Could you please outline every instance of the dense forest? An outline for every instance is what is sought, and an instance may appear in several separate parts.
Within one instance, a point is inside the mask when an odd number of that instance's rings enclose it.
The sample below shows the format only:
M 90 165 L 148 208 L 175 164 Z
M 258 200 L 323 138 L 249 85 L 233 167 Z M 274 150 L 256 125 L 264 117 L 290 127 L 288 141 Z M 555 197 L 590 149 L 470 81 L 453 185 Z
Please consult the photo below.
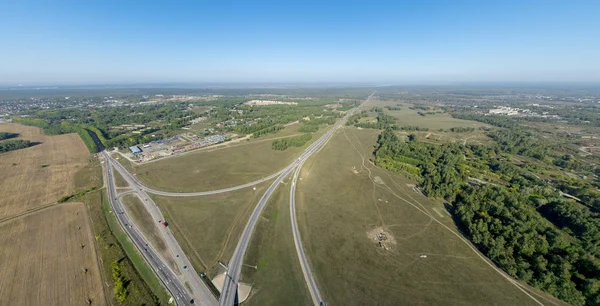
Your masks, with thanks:
M 599 258 L 600 224 L 597 213 L 569 199 L 564 199 L 556 189 L 531 174 L 528 170 L 510 163 L 503 155 L 509 153 L 544 158 L 548 149 L 525 132 L 517 130 L 492 131 L 491 137 L 497 141 L 497 146 L 449 144 L 436 145 L 420 142 L 413 136 L 404 141 L 395 135 L 394 130 L 387 127 L 379 137 L 374 154 L 374 161 L 376 165 L 402 174 L 417 180 L 425 195 L 447 199 L 451 206 L 451 212 L 462 230 L 478 248 L 507 273 L 533 286 L 544 290 L 573 305 L 600 305 L 600 262 Z M 477 176 L 480 172 L 497 178 L 497 184 L 469 184 L 468 176 Z

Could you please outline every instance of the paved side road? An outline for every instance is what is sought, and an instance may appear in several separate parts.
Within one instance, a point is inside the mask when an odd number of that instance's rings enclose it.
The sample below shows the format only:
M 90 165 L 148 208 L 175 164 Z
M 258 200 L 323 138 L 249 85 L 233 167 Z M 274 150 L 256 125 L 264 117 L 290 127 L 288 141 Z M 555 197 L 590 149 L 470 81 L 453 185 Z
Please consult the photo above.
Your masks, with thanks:
M 263 182 L 268 181 L 280 175 L 288 168 L 286 168 L 278 172 L 258 180 L 240 185 L 222 189 L 208 191 L 192 192 L 170 192 L 157 190 L 146 186 L 143 184 L 136 178 L 133 179 L 133 183 L 140 189 L 148 193 L 165 196 L 178 197 L 189 197 L 209 195 L 229 192 L 249 187 L 251 187 Z M 118 168 L 120 173 L 123 171 L 128 172 L 119 162 L 115 161 L 114 166 Z
M 119 164 L 115 161 L 105 152 L 104 155 L 110 178 L 112 181 L 112 165 L 130 185 L 131 189 L 125 193 L 137 194 L 147 210 L 156 221 L 155 226 L 159 227 L 165 242 L 176 264 L 180 265 L 181 274 L 177 274 L 167 265 L 165 260 L 154 251 L 154 257 L 160 261 L 160 269 L 169 271 L 169 275 L 165 278 L 159 275 L 164 284 L 174 284 L 178 293 L 173 295 L 180 305 L 196 304 L 212 306 L 217 304 L 217 300 L 196 272 L 191 263 L 177 242 L 171 231 L 168 227 L 164 229 L 157 220 L 165 220 L 159 208 L 148 195 L 135 184 L 135 178 L 124 169 L 115 165 Z M 119 205 L 118 216 L 126 217 L 128 222 L 124 223 L 130 225 L 124 228 L 137 233 L 136 235 L 143 239 L 143 234 L 141 234 L 129 219 L 119 200 L 114 200 Z M 114 194 L 110 199 L 116 199 L 121 197 L 116 194 L 113 180 L 109 185 Z M 143 250 L 151 250 L 144 241 Z M 192 291 L 187 293 L 186 289 Z M 186 296 L 181 293 L 186 292 Z
M 275 181 L 271 185 L 263 196 L 254 210 L 244 230 L 229 264 L 219 302 L 219 306 L 232 306 L 238 304 L 237 288 L 244 256 L 258 219 L 263 209 L 273 192 L 283 180 L 288 175 L 292 172 L 295 167 L 305 162 L 311 155 L 319 150 L 329 139 L 337 129 L 344 125 L 346 121 L 358 108 L 358 106 L 351 111 L 339 122 L 320 138 L 305 150 L 305 152 L 296 160 L 282 171 Z M 316 305 L 321 305 L 321 298 L 315 284 L 303 252 L 302 256 L 306 265 L 302 268 L 304 272 L 305 268 L 313 282 L 312 287 L 309 283 L 309 288 L 314 289 L 316 295 L 311 294 Z M 375 93 L 375 90 L 365 101 L 369 101 Z M 296 243 L 300 243 L 298 238 Z M 305 272 L 305 279 L 307 274 Z
M 110 161 L 106 160 L 103 166 L 110 204 L 112 209 L 112 213 L 116 216 L 119 223 L 123 230 L 129 237 L 149 265 L 154 271 L 163 284 L 175 299 L 175 305 L 191 305 L 192 298 L 185 289 L 184 286 L 170 269 L 166 265 L 155 250 L 151 247 L 147 241 L 125 212 L 124 208 L 117 195 L 114 183 L 113 171 L 111 168 Z

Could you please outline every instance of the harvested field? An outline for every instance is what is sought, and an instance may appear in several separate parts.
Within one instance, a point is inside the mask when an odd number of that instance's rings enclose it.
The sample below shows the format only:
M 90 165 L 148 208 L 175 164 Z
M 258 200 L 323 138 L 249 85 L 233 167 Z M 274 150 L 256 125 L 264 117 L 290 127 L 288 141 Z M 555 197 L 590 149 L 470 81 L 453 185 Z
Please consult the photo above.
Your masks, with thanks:
M 93 237 L 84 205 L 80 203 L 65 203 L 5 222 L 0 224 L 0 257 L 0 305 L 87 305 L 90 298 L 93 305 L 106 305 L 105 298 L 96 256 Z
M 87 149 L 77 134 L 71 134 L 51 136 L 45 136 L 39 128 L 9 123 L 0 125 L 0 132 L 13 132 L 21 134 L 17 139 L 29 140 L 33 142 L 41 142 L 41 144 L 24 149 L 0 154 L 0 218 L 18 214 L 45 205 L 53 203 L 63 196 L 70 194 L 74 191 L 74 176 L 78 169 L 87 164 L 90 155 Z
M 564 305 L 560 301 L 528 286 L 518 287 L 500 274 L 462 239 L 451 218 L 440 218 L 433 208 L 441 209 L 441 204 L 413 191 L 407 184 L 415 184 L 397 175 L 375 167 L 369 162 L 378 131 L 343 128 L 335 134 L 325 148 L 308 161 L 302 171 L 297 193 L 299 223 L 305 248 L 325 300 L 329 305 L 538 305 L 528 294 L 545 304 Z M 362 171 L 357 175 L 347 170 L 353 167 Z M 380 246 L 373 238 L 387 241 Z

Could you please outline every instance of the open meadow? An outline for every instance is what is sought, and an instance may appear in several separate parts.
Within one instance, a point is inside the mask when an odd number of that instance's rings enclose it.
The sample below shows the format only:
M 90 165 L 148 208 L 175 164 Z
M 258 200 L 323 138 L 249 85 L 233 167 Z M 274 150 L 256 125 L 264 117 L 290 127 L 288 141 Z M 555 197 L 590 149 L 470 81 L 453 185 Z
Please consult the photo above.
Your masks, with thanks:
M 88 300 L 94 305 L 106 305 L 100 272 L 94 247 L 94 239 L 84 205 L 74 202 L 43 209 L 24 216 L 0 223 L 0 280 L 0 305 L 88 305 Z
M 231 257 L 251 212 L 272 181 L 268 181 L 257 185 L 255 190 L 251 187 L 221 194 L 195 197 L 169 197 L 150 195 L 160 208 L 180 245 L 198 272 L 205 271 L 211 278 L 217 275 L 221 268 L 217 261 L 228 262 Z
M 326 302 L 332 305 L 538 305 L 528 294 L 545 304 L 562 305 L 555 298 L 524 285 L 523 289 L 509 281 L 475 250 L 458 232 L 450 216 L 440 202 L 427 198 L 413 190 L 414 183 L 396 174 L 376 168 L 369 161 L 379 131 L 370 129 L 361 130 L 348 127 L 337 132 L 323 150 L 306 163 L 301 174 L 297 194 L 299 224 L 308 258 Z
M 476 128 L 482 126 L 486 126 L 485 124 L 478 122 L 454 118 L 450 115 L 446 113 L 429 114 L 422 116 L 417 113 L 421 112 L 423 113 L 427 111 L 415 109 L 410 109 L 413 105 L 409 103 L 402 103 L 394 101 L 386 101 L 374 100 L 369 103 L 367 108 L 363 109 L 369 109 L 372 107 L 382 107 L 389 106 L 402 108 L 399 110 L 386 110 L 386 113 L 396 118 L 399 126 L 418 126 L 436 130 L 441 129 L 448 129 L 454 127 L 472 127 Z
M 77 134 L 70 134 L 51 136 L 43 135 L 40 128 L 9 123 L 0 124 L 0 132 L 11 132 L 21 134 L 17 139 L 28 140 L 41 143 L 28 148 L 0 154 L 0 218 L 17 214 L 46 205 L 54 203 L 63 196 L 70 194 L 74 191 L 74 176 L 78 169 L 86 164 L 90 155 L 86 147 Z
M 290 147 L 283 151 L 274 150 L 270 147 L 273 140 L 260 138 L 247 143 L 229 147 L 221 147 L 194 152 L 140 165 L 133 165 L 127 161 L 120 159 L 123 164 L 127 164 L 128 169 L 133 170 L 137 177 L 146 185 L 160 190 L 180 192 L 202 191 L 229 187 L 239 185 L 265 177 L 277 172 L 289 164 L 303 152 L 309 144 L 318 139 L 327 129 L 322 127 L 318 132 L 314 133 L 311 140 L 301 147 Z

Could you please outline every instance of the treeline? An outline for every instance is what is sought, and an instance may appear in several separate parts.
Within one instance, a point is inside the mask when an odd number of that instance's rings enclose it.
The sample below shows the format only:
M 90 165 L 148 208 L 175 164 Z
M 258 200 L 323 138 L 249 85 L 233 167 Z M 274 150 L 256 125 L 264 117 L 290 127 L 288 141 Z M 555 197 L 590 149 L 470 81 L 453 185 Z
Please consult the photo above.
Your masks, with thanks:
M 299 129 L 299 132 L 307 133 L 311 133 L 315 132 L 319 130 L 319 125 L 312 124 L 308 124 L 304 123 Z
M 377 122 L 359 122 L 360 119 L 368 116 L 367 112 L 363 111 L 350 117 L 347 124 L 348 125 L 352 124 L 356 127 L 374 129 L 380 129 L 382 130 L 388 128 L 395 129 L 399 129 L 395 124 L 397 119 L 385 113 L 383 108 L 379 107 L 374 107 L 370 110 L 377 113 L 376 118 Z
M 19 123 L 25 125 L 35 126 L 41 128 L 45 134 L 50 135 L 55 135 L 71 133 L 77 133 L 88 149 L 89 153 L 94 153 L 99 152 L 100 148 L 99 148 L 98 144 L 90 134 L 90 133 L 94 133 L 89 130 L 81 126 L 77 125 L 70 124 L 64 121 L 53 124 L 46 120 L 38 118 L 13 118 L 13 122 Z
M 296 137 L 277 139 L 272 142 L 272 149 L 275 150 L 283 151 L 290 147 L 300 147 L 307 143 L 311 138 L 312 140 L 312 135 L 310 134 L 304 134 Z
M 319 118 L 313 118 L 309 120 L 306 120 L 302 119 L 301 122 L 303 123 L 301 127 L 299 129 L 300 132 L 307 133 L 312 133 L 318 131 L 320 127 L 320 125 L 325 124 L 330 125 L 334 124 L 337 120 L 338 116 L 323 116 Z
M 63 203 L 75 198 L 79 198 L 83 196 L 92 191 L 96 190 L 96 187 L 90 187 L 79 191 L 72 194 L 66 195 L 60 198 L 57 202 L 59 203 Z
M 477 145 L 464 146 L 456 143 L 439 145 L 418 142 L 413 136 L 405 142 L 396 137 L 392 129 L 388 128 L 379 136 L 375 152 L 375 164 L 417 179 L 425 194 L 436 197 L 443 197 L 451 203 L 453 215 L 461 229 L 478 248 L 496 264 L 510 275 L 547 292 L 573 305 L 600 305 L 600 264 L 598 248 L 600 239 L 599 216 L 571 200 L 563 199 L 556 190 L 522 168 L 514 165 L 498 156 L 498 149 Z M 467 174 L 485 173 L 500 180 L 497 184 L 483 184 L 476 186 L 467 183 Z
M 402 110 L 402 108 L 398 106 L 385 106 L 386 109 L 394 111 L 392 110 Z
M 425 128 L 416 126 L 401 126 L 397 128 L 397 130 L 406 131 L 429 131 L 429 128 Z
M 358 124 L 360 119 L 368 117 L 367 111 L 364 110 L 360 112 L 354 114 L 350 117 L 348 119 L 346 122 L 346 125 L 351 126 L 349 125 L 354 125 Z
M 476 114 L 463 113 L 451 112 L 452 117 L 459 119 L 476 121 L 488 124 L 494 126 L 499 127 L 503 127 L 512 128 L 517 124 L 512 119 L 505 116 L 484 116 Z
M 264 121 L 260 121 L 253 123 L 255 124 L 247 125 L 242 125 L 238 126 L 235 128 L 235 132 L 243 134 L 249 134 L 265 129 L 269 127 L 274 126 L 273 122 L 269 120 L 262 120 Z
M 114 284 L 114 293 L 117 300 L 121 305 L 124 302 L 128 295 L 127 285 L 127 281 L 123 275 L 122 275 L 120 267 L 119 262 L 115 260 L 111 263 L 112 272 L 112 276 Z
M 453 132 L 458 133 L 467 132 L 471 132 L 475 131 L 475 128 L 471 127 L 451 127 L 453 128 L 445 129 L 441 129 L 438 131 L 445 132 Z
M 19 135 L 18 133 L 4 132 L 0 132 L 0 140 L 3 140 L 18 137 Z
M 439 113 L 441 112 L 432 111 L 424 112 L 418 111 L 417 114 L 424 117 L 425 116 L 430 115 L 434 115 Z
M 413 106 L 409 107 L 409 109 L 414 110 L 423 110 L 427 111 L 431 109 L 429 106 L 422 104 L 414 104 Z
M 284 126 L 280 125 L 276 125 L 274 126 L 270 126 L 257 131 L 252 133 L 253 138 L 257 138 L 267 134 L 274 133 L 284 128 Z
M 12 151 L 29 147 L 35 144 L 33 143 L 28 140 L 6 140 L 1 142 L 0 143 L 0 153 Z
M 417 141 L 415 137 L 409 137 L 409 141 L 405 142 L 400 141 L 391 128 L 387 128 L 379 137 L 375 152 L 375 164 L 382 167 L 397 171 L 406 169 L 394 169 L 402 164 L 404 168 L 408 168 L 411 175 L 419 177 L 419 182 L 423 190 L 427 195 L 435 197 L 442 197 L 452 201 L 456 192 L 466 180 L 465 168 L 462 163 L 464 159 L 460 145 L 454 144 L 434 145 Z

